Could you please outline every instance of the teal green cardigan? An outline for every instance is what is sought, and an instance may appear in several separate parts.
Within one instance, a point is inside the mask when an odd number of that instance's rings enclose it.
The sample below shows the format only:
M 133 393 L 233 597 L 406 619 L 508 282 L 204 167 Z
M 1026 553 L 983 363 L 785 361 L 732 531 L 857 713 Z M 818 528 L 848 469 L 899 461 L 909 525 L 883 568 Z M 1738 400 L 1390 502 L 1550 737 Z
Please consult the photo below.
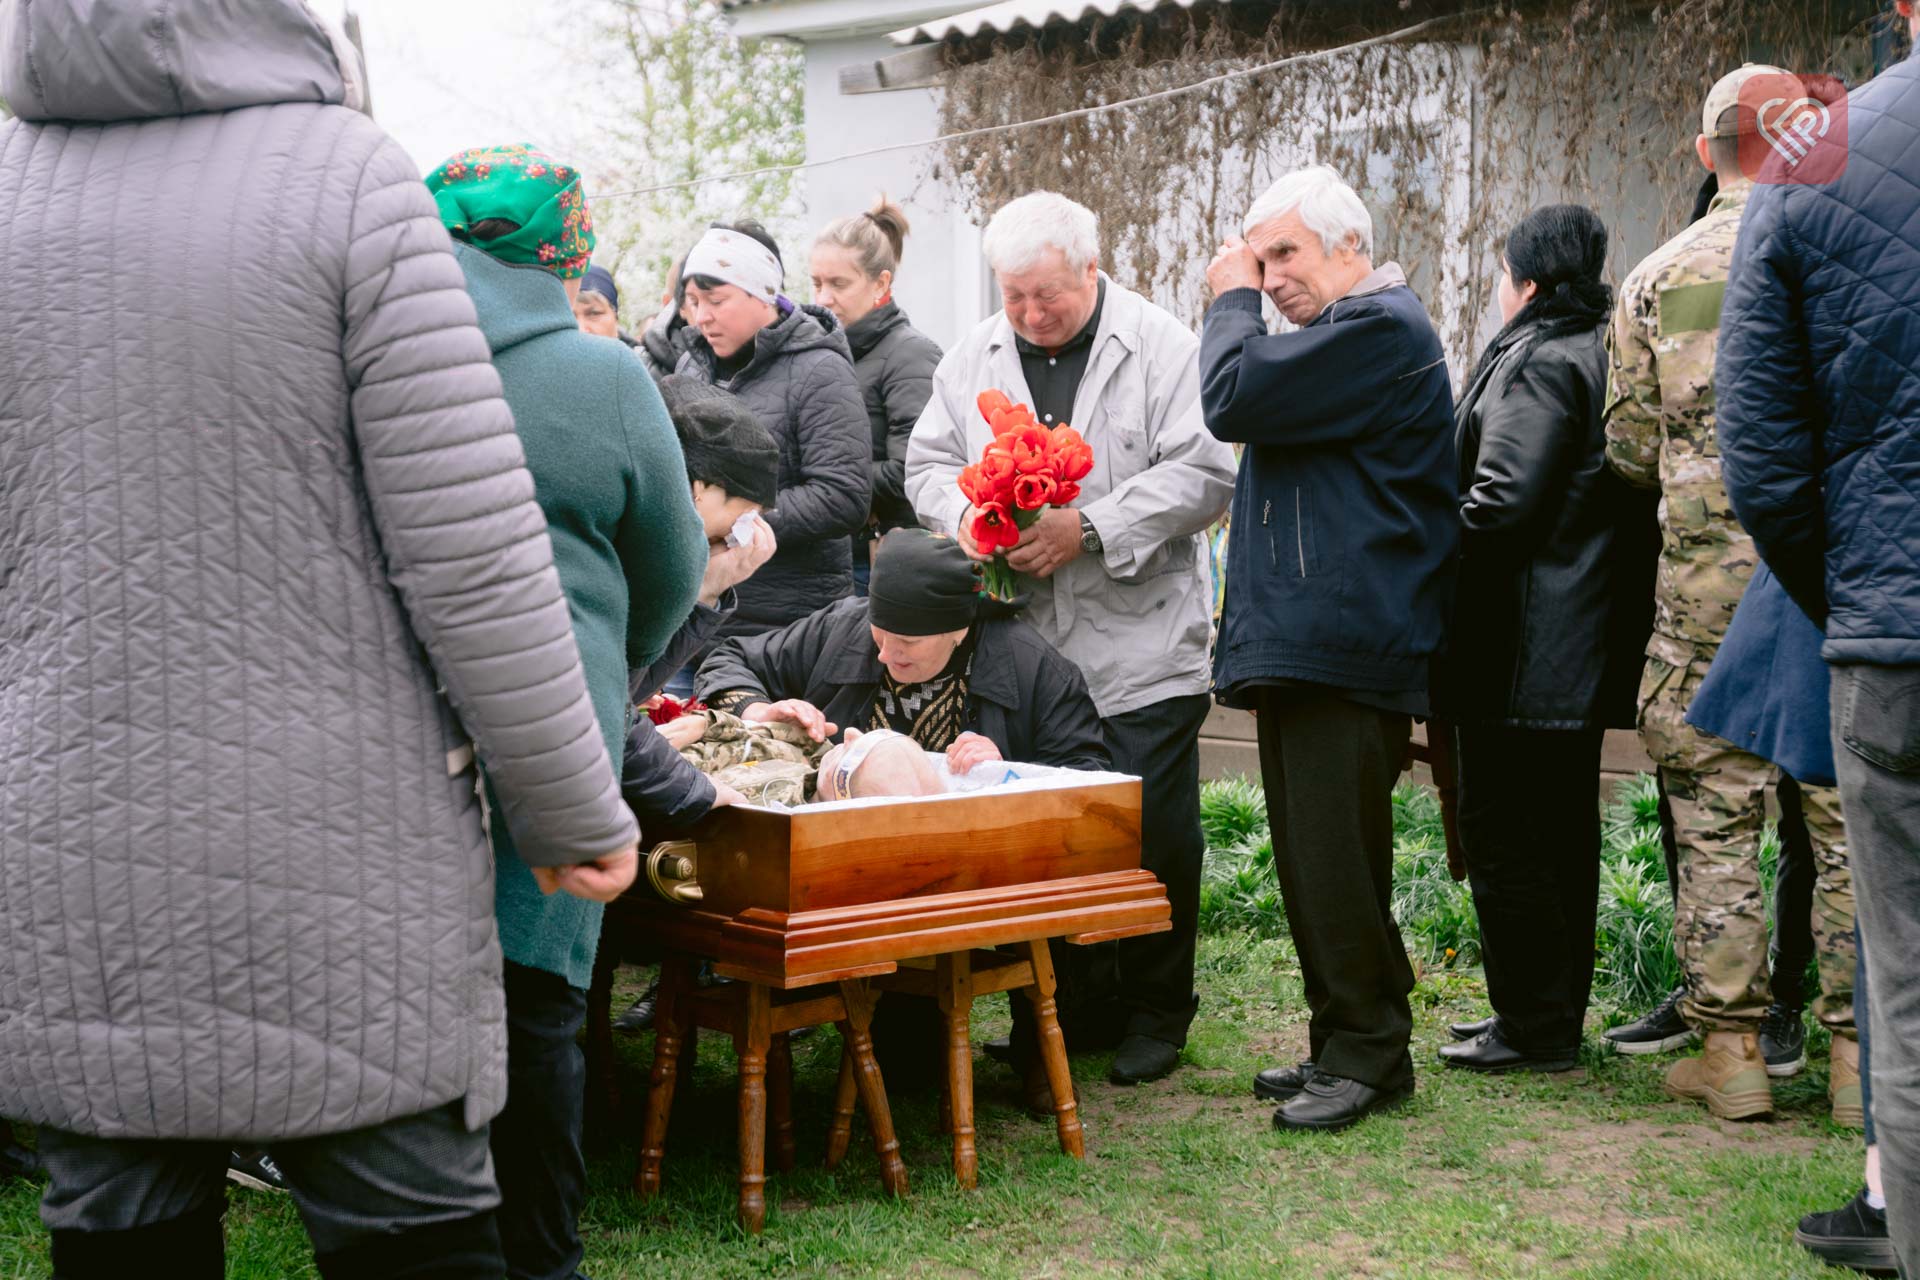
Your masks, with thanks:
M 468 245 L 455 247 L 494 359 L 549 529 L 555 563 L 570 612 L 591 699 L 612 764 L 619 770 L 630 711 L 627 671 L 656 659 L 694 606 L 708 555 L 703 525 L 692 505 L 684 458 L 663 403 L 641 360 L 620 342 L 581 332 L 560 279 L 542 268 L 505 264 Z M 492 833 L 496 872 L 496 911 L 506 960 L 561 975 L 576 988 L 588 987 L 603 914 L 601 906 L 562 893 L 544 897 L 518 857 L 495 805 Z

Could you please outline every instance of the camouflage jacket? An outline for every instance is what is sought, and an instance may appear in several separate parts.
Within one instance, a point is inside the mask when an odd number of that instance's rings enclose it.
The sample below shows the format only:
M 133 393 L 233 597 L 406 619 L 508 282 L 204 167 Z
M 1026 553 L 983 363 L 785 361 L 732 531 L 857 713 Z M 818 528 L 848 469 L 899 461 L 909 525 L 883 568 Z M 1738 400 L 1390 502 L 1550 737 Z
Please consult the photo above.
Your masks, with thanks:
M 785 723 L 751 724 L 728 712 L 712 710 L 699 714 L 709 722 L 702 739 L 681 750 L 681 757 L 714 779 L 741 792 L 751 802 L 793 806 L 807 802 L 819 759 L 833 745 L 831 741 L 814 744 L 799 727 Z
M 1659 512 L 1662 541 L 1650 655 L 1684 666 L 1701 646 L 1718 645 L 1758 561 L 1754 543 L 1734 516 L 1724 484 L 1715 427 L 1714 370 L 1721 306 L 1738 229 L 1751 187 L 1744 184 L 1715 198 L 1707 215 L 1650 255 L 1629 276 L 1621 289 L 1612 326 L 1606 438 L 1609 463 L 1626 481 L 1663 492 Z

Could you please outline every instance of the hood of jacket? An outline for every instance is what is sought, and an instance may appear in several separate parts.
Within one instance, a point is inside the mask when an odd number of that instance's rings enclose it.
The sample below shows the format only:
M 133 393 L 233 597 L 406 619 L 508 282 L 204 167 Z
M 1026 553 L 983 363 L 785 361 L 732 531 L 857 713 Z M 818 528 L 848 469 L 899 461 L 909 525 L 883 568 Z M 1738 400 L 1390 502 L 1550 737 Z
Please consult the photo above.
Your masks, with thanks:
M 691 327 L 675 313 L 670 313 L 665 323 L 657 321 L 649 324 L 639 337 L 639 342 L 648 355 L 669 372 L 673 370 L 680 356 L 690 345 Z
M 454 249 L 479 317 L 479 326 L 494 356 L 543 334 L 579 328 L 563 284 L 554 274 L 537 266 L 508 264 L 470 245 L 456 242 Z
M 358 55 L 337 25 L 320 17 L 306 0 L 0 0 L 0 95 L 23 120 L 104 122 L 172 117 L 295 101 L 363 108 L 364 78 Z
M 799 304 L 790 312 L 756 334 L 754 356 L 732 381 L 737 382 L 756 376 L 782 357 L 816 349 L 831 351 L 852 364 L 854 359 L 845 331 L 830 311 L 812 304 Z M 715 355 L 708 341 L 695 330 L 689 330 L 695 333 L 690 349 L 696 358 L 711 369 L 715 361 Z

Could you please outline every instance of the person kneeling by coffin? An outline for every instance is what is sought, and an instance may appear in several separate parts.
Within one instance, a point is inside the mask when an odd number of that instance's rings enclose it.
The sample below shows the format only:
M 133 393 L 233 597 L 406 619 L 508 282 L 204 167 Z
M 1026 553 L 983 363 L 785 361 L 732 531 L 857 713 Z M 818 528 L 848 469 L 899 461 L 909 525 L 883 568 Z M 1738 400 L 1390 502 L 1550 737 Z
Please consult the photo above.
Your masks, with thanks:
M 1026 622 L 981 599 L 978 567 L 952 539 L 917 529 L 896 529 L 877 544 L 868 597 L 843 599 L 775 632 L 725 640 L 703 662 L 695 685 L 700 701 L 750 722 L 794 724 L 819 743 L 849 731 L 895 730 L 929 751 L 944 752 L 954 774 L 995 758 L 1093 771 L 1108 769 L 1110 761 L 1095 708 L 1081 673 Z M 932 1004 L 901 1016 L 902 1001 L 888 996 L 895 1009 L 874 1024 L 883 1073 L 896 1087 L 935 1079 L 940 1032 Z

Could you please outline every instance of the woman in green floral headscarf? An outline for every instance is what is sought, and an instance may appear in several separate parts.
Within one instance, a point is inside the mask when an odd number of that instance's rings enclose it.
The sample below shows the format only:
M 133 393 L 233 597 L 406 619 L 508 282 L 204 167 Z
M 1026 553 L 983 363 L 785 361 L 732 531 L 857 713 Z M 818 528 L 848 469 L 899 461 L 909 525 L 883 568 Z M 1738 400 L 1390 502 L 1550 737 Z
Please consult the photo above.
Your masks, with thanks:
M 427 181 L 455 247 L 536 485 L 599 727 L 616 770 L 622 760 L 628 713 L 628 669 L 652 664 L 693 608 L 707 560 L 707 538 L 690 496 L 681 448 L 653 380 L 630 350 L 580 331 L 570 306 L 595 244 L 578 172 L 524 145 L 465 150 L 438 167 Z M 582 1257 L 576 1221 L 587 1188 L 581 1149 L 583 1063 L 574 1038 L 582 1024 L 602 913 L 600 904 L 567 895 L 544 895 L 518 856 L 497 813 L 493 826 L 497 917 L 505 960 L 509 1062 L 508 1100 L 490 1135 L 502 1197 L 498 1220 L 510 1275 L 573 1276 Z
M 509 263 L 542 266 L 564 281 L 575 281 L 587 273 L 595 243 L 592 221 L 577 172 L 523 143 L 462 151 L 445 162 L 426 179 L 445 225 L 454 239 L 477 246 L 496 259 Z

